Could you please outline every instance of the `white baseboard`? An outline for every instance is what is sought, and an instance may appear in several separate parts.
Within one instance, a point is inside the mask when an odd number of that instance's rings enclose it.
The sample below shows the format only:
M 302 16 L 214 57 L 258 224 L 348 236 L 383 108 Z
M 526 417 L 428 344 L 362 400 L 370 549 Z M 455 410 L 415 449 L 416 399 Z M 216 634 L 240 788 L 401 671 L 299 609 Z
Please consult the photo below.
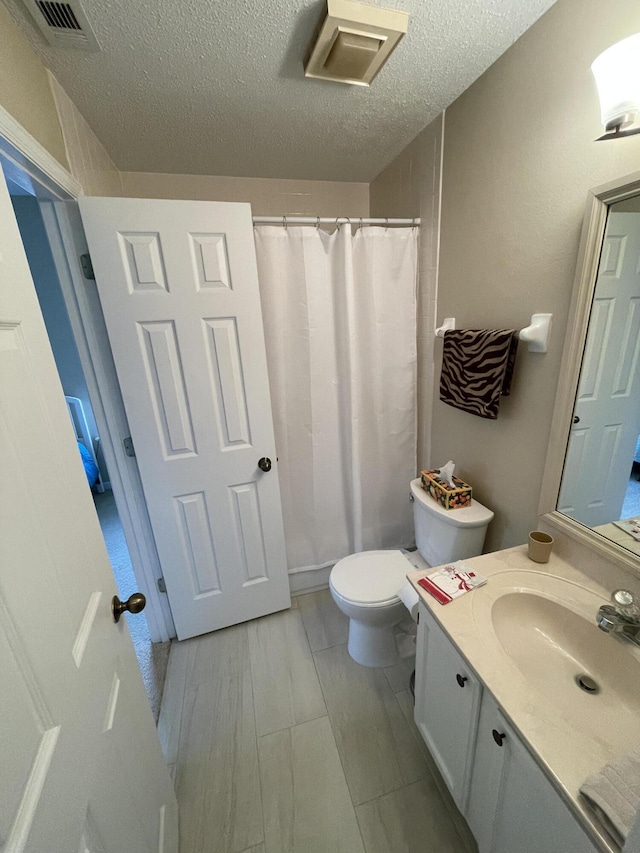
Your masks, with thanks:
M 317 569 L 289 570 L 289 583 L 291 595 L 295 596 L 328 588 L 329 584 L 329 577 L 333 564 L 325 567 L 321 567 Z

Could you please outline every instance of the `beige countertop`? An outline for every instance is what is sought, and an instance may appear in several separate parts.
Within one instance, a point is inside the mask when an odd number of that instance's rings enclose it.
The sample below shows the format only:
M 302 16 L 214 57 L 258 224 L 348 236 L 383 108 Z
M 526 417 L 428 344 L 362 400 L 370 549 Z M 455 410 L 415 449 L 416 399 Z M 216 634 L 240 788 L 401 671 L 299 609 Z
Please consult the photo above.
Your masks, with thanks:
M 637 700 L 640 649 L 614 635 L 591 636 L 590 629 L 600 605 L 609 601 L 611 593 L 553 554 L 548 564 L 540 565 L 528 559 L 526 546 L 521 546 L 463 561 L 488 579 L 486 584 L 445 605 L 440 604 L 416 583 L 420 578 L 433 572 L 416 552 L 407 557 L 418 570 L 407 575 L 422 600 L 488 689 L 550 779 L 600 848 L 608 853 L 618 850 L 590 815 L 578 797 L 581 784 L 608 763 L 640 745 L 640 704 Z M 525 591 L 551 602 L 553 631 L 566 632 L 568 649 L 561 661 L 562 674 L 554 658 L 529 659 L 526 667 L 519 663 L 494 629 L 493 617 L 499 611 L 507 621 L 514 610 L 508 641 L 518 643 L 521 629 L 523 648 L 533 649 L 540 638 L 526 632 L 544 632 L 544 626 L 526 622 L 518 607 L 523 600 L 514 595 Z M 593 675 L 602 687 L 598 695 L 586 695 L 563 670 Z M 581 654 L 582 635 L 575 635 L 584 628 L 586 642 L 595 641 L 596 653 Z M 555 606 L 556 602 L 584 619 L 578 621 Z M 612 678 L 622 694 L 609 690 Z

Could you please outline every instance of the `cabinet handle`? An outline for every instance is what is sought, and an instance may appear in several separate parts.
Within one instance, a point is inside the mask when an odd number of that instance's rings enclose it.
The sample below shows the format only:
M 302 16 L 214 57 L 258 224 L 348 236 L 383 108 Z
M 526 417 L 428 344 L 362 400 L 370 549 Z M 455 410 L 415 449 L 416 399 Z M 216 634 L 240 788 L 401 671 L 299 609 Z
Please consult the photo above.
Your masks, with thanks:
M 498 746 L 502 746 L 506 735 L 505 733 L 501 733 L 494 729 L 492 731 L 492 735 L 495 742 Z
M 456 673 L 456 679 L 458 684 L 462 689 L 465 685 L 465 683 L 468 679 L 468 678 L 458 673 L 457 675 Z

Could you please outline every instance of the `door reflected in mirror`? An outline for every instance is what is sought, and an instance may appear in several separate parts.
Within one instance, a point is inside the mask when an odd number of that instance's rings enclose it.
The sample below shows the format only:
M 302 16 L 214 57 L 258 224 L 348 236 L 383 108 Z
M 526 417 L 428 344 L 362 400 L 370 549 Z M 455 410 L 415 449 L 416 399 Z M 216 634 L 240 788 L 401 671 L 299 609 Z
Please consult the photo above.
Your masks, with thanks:
M 610 205 L 597 274 L 586 342 L 557 508 L 561 512 L 630 550 L 640 555 L 640 341 L 640 195 Z

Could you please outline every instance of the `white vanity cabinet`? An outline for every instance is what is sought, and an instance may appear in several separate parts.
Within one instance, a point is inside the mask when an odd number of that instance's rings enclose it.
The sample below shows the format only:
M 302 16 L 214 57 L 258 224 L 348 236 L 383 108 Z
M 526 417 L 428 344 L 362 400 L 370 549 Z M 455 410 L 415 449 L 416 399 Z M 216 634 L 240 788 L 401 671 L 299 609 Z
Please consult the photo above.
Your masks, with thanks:
M 452 794 L 458 808 L 464 813 L 466 804 L 482 691 L 481 684 L 425 606 L 421 604 L 417 640 L 415 694 L 415 721 Z
M 598 850 L 513 729 L 505 720 L 494 699 L 443 631 L 427 607 L 421 603 L 417 639 L 415 695 L 415 721 L 457 804 L 478 843 L 479 853 L 593 853 Z

